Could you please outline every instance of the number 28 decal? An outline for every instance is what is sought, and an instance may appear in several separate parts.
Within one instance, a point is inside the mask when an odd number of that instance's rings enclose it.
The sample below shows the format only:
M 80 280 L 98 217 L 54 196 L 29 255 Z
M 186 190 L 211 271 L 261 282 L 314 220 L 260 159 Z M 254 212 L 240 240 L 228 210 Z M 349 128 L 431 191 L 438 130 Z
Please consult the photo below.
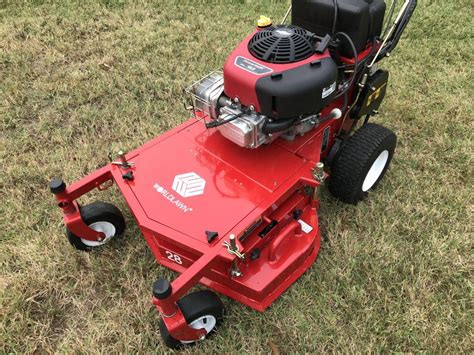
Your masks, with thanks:
M 180 256 L 169 251 L 165 250 L 166 258 L 176 263 L 181 265 L 183 263 L 182 260 Z

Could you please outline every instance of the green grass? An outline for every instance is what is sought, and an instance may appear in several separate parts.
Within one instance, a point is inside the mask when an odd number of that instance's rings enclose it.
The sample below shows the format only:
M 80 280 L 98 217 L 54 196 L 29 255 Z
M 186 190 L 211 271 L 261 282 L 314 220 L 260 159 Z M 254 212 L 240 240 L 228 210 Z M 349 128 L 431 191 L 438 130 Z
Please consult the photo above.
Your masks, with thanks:
M 232 48 L 252 30 L 257 16 L 264 13 L 278 19 L 284 14 L 287 2 L 242 1 L 219 2 L 146 2 L 102 1 L 82 3 L 34 1 L 26 4 L 10 2 L 0 4 L 0 24 L 1 202 L 1 352 L 164 352 L 158 330 L 159 317 L 150 302 L 150 285 L 159 276 L 174 276 L 156 263 L 137 227 L 131 222 L 124 238 L 99 252 L 84 254 L 72 250 L 64 236 L 61 216 L 46 186 L 52 176 L 62 176 L 70 183 L 108 162 L 107 154 L 120 148 L 133 149 L 188 118 L 182 104 L 182 87 L 221 65 Z M 191 352 L 231 352 L 270 353 L 273 345 L 283 353 L 325 351 L 377 352 L 386 351 L 473 352 L 473 260 L 472 256 L 473 146 L 473 8 L 470 0 L 422 1 L 394 56 L 383 63 L 391 72 L 389 91 L 377 121 L 393 129 L 399 135 L 398 151 L 387 177 L 370 199 L 356 207 L 339 204 L 324 191 L 321 214 L 324 239 L 317 263 L 262 315 L 224 297 L 228 315 L 221 330 L 211 339 L 193 348 Z M 116 203 L 132 219 L 118 192 L 101 193 L 100 199 Z M 98 193 L 92 193 L 84 202 L 99 199 Z

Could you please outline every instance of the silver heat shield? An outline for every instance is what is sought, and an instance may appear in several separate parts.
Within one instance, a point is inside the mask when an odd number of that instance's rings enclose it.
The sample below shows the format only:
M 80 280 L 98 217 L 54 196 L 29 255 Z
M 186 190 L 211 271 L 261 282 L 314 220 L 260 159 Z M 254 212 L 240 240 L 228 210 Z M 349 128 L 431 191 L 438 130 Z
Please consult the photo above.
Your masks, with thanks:
M 265 121 L 265 116 L 256 113 L 248 114 L 242 114 L 239 109 L 225 106 L 220 109 L 221 113 L 219 117 L 220 120 L 224 120 L 231 119 L 237 115 L 241 116 L 217 128 L 224 137 L 242 147 L 249 148 L 255 148 L 267 142 L 267 136 L 262 133 L 262 127 Z

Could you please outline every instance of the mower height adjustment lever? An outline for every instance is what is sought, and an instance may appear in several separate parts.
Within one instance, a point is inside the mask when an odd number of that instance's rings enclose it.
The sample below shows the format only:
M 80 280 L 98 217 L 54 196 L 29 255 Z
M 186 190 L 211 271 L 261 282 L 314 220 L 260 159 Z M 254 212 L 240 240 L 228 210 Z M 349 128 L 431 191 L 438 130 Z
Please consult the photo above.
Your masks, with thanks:
M 117 152 L 119 159 L 119 161 L 112 161 L 112 154 L 110 152 L 109 154 L 109 158 L 112 162 L 111 163 L 111 164 L 120 166 L 124 169 L 126 169 L 130 168 L 136 164 L 133 162 L 128 161 L 126 157 L 125 156 L 126 153 L 122 150 L 120 150 Z
M 231 254 L 236 256 L 241 259 L 244 259 L 246 254 L 240 253 L 239 248 L 237 244 L 235 239 L 235 235 L 231 234 L 230 237 L 230 242 L 225 241 L 223 244 L 227 249 L 227 251 Z
M 223 244 L 226 248 L 227 246 L 227 251 L 232 255 L 238 256 L 236 257 L 240 259 L 245 259 L 245 254 L 241 253 L 240 254 L 239 248 L 237 244 L 235 235 L 231 234 L 229 237 L 230 242 L 225 241 Z M 234 277 L 240 277 L 243 275 L 238 265 L 237 259 L 233 259 L 232 261 L 232 265 L 230 271 L 231 276 Z

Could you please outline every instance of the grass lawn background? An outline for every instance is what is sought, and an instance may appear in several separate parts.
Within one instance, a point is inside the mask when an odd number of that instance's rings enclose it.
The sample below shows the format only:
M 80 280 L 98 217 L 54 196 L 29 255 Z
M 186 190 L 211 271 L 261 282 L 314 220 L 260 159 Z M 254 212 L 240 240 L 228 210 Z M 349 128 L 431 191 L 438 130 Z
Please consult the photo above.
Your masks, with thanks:
M 124 351 L 159 352 L 164 350 L 158 331 L 159 316 L 150 303 L 152 283 L 158 276 L 175 277 L 156 263 L 117 190 L 90 194 L 82 203 L 99 199 L 116 203 L 124 212 L 129 223 L 124 237 L 98 252 L 86 254 L 75 251 L 65 239 L 61 214 L 46 186 L 51 177 L 60 176 L 70 183 L 108 162 L 107 154 L 120 148 L 133 149 L 189 118 L 183 107 L 182 88 L 208 72 L 222 65 L 227 55 L 242 38 L 251 32 L 260 13 L 281 19 L 288 2 L 250 1 L 113 2 L 17 2 L 0 3 L 0 28 L 1 202 L 1 335 L 1 352 L 119 352 Z M 473 273 L 472 212 L 473 191 L 472 168 L 474 24 L 471 0 L 435 1 L 422 0 L 394 55 L 382 63 L 390 72 L 389 90 L 379 115 L 374 120 L 396 131 L 399 141 L 396 155 L 386 178 L 369 200 L 356 207 L 339 204 L 324 190 L 321 213 L 324 240 L 317 263 L 262 315 L 224 297 L 228 315 L 220 331 L 211 339 L 190 350 L 194 352 L 270 352 L 274 346 L 284 353 L 323 351 L 473 351 L 472 277 Z

